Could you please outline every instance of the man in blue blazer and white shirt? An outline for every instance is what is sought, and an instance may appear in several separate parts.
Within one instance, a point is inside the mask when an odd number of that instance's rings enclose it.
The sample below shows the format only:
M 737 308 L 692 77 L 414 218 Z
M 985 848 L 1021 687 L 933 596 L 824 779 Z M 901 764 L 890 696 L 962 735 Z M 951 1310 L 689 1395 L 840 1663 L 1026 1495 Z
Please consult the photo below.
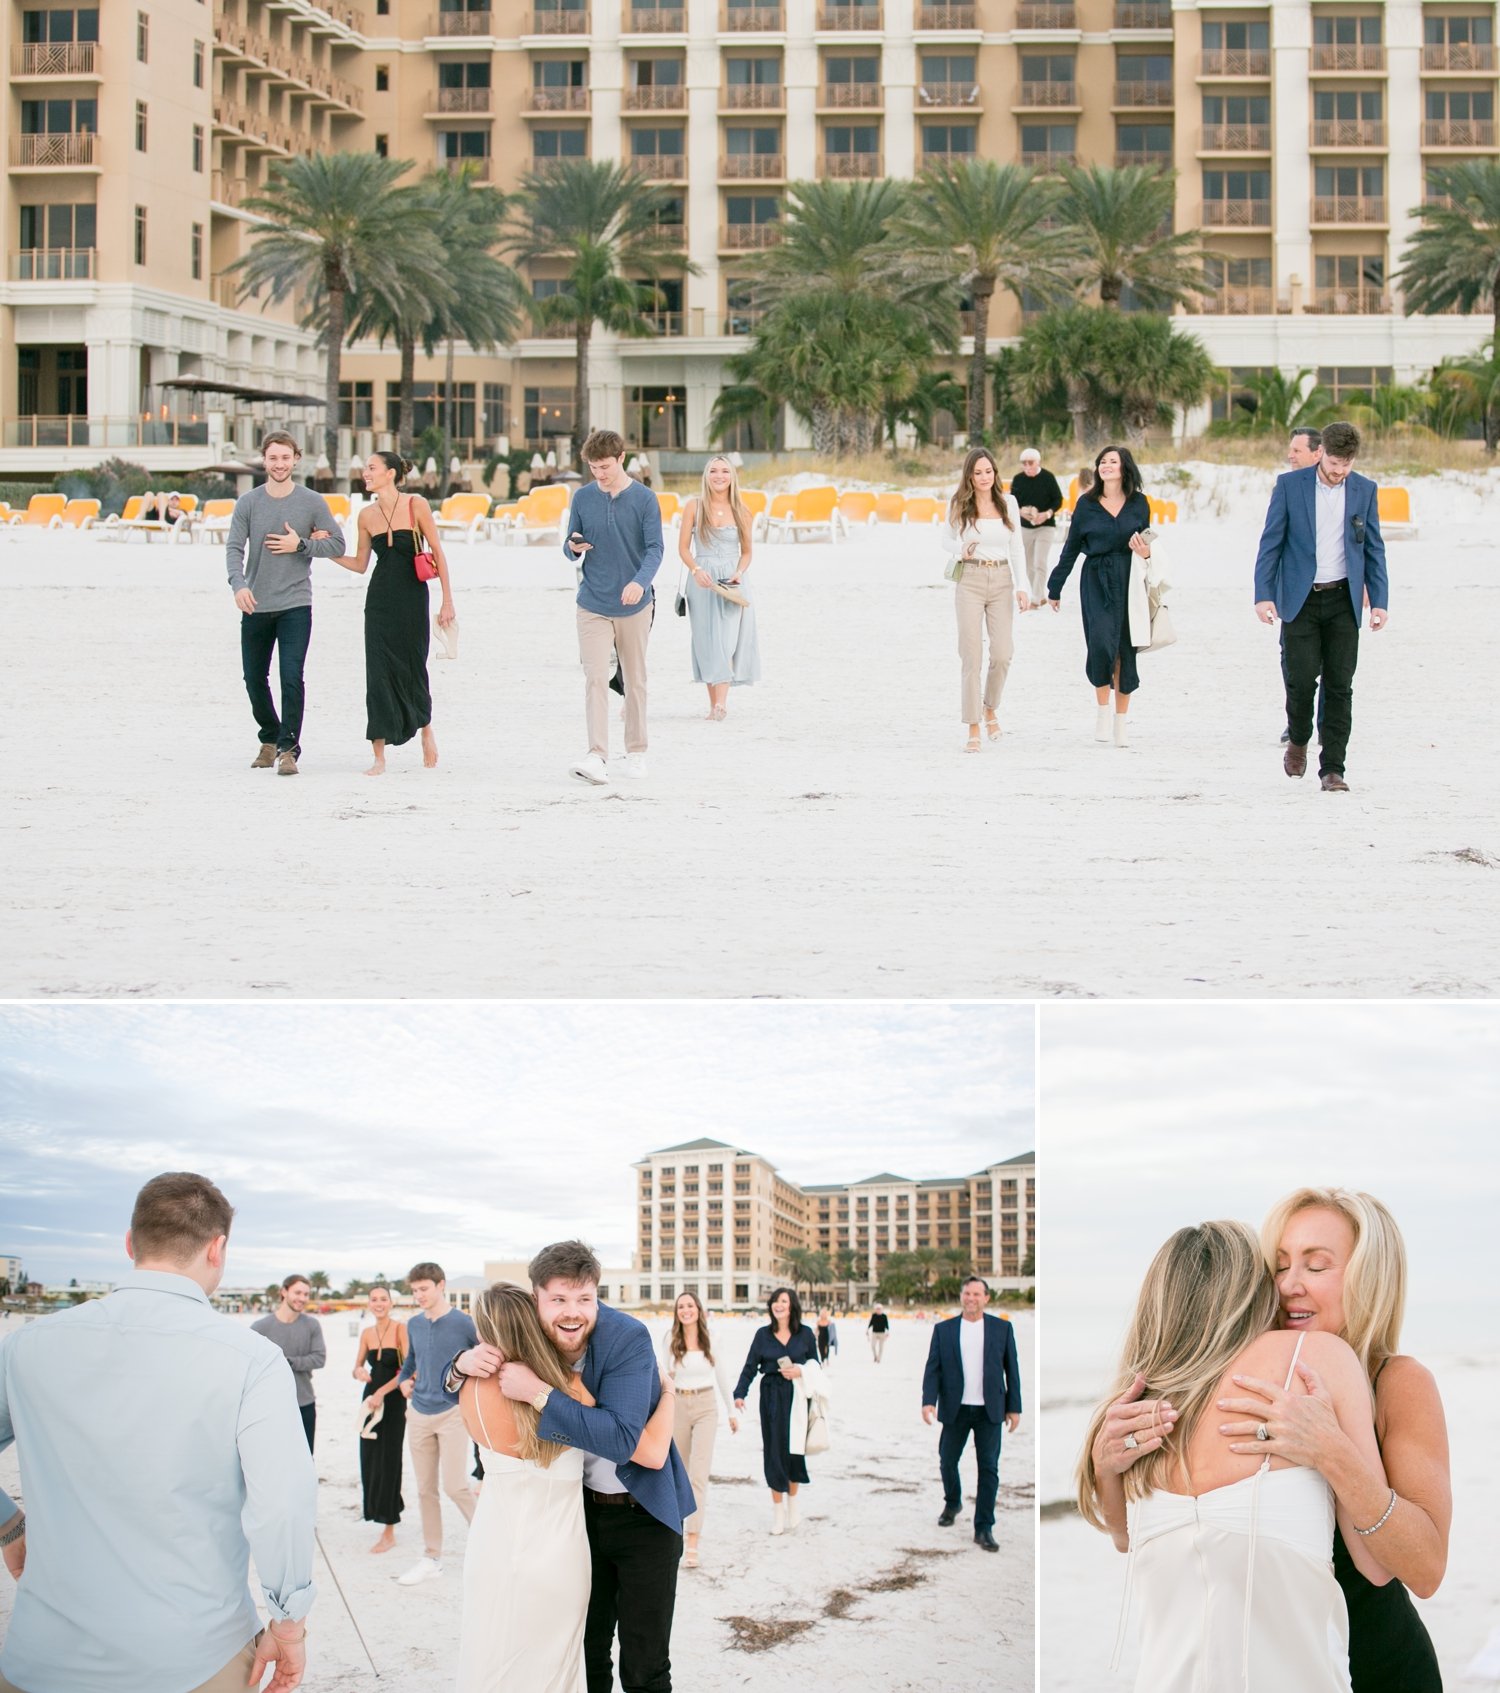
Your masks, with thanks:
M 539 1436 L 584 1452 L 584 1508 L 591 1555 L 592 1586 L 583 1638 L 588 1693 L 609 1693 L 615 1687 L 612 1656 L 617 1626 L 620 1640 L 620 1684 L 625 1693 L 670 1693 L 670 1641 L 684 1518 L 695 1510 L 695 1499 L 675 1443 L 662 1469 L 649 1469 L 630 1461 L 663 1388 L 648 1329 L 637 1319 L 597 1301 L 601 1266 L 583 1242 L 567 1241 L 544 1248 L 528 1266 L 539 1316 L 563 1363 L 575 1369 L 596 1403 L 589 1408 L 550 1388 L 523 1362 L 503 1362 L 495 1348 L 481 1344 L 455 1358 L 448 1380 L 456 1388 L 460 1375 L 499 1376 L 500 1389 L 508 1398 L 531 1403 L 540 1413 Z
M 963 1500 L 958 1466 L 971 1432 L 974 1436 L 978 1468 L 974 1539 L 981 1548 L 992 1553 L 999 1550 L 993 1534 L 996 1506 L 1002 1417 L 1007 1432 L 1016 1432 L 1022 1407 L 1017 1352 L 1013 1330 L 1008 1322 L 985 1311 L 990 1289 L 982 1277 L 972 1276 L 963 1283 L 960 1294 L 961 1315 L 935 1325 L 924 1375 L 922 1416 L 929 1425 L 936 1419 L 943 1425 L 939 1454 L 945 1501 L 938 1525 L 949 1526 L 956 1520 Z
M 1352 722 L 1352 687 L 1364 601 L 1368 592 L 1372 632 L 1384 627 L 1388 614 L 1388 582 L 1384 544 L 1380 531 L 1376 483 L 1351 469 L 1361 441 L 1354 425 L 1336 421 L 1322 431 L 1323 456 L 1318 464 L 1280 476 L 1273 491 L 1255 566 L 1255 610 L 1266 625 L 1282 619 L 1288 740 L 1283 762 L 1288 777 L 1301 777 L 1306 769 L 1318 683 L 1322 680 L 1325 704 L 1320 741 L 1320 774 L 1323 791 L 1347 791 L 1345 759 Z

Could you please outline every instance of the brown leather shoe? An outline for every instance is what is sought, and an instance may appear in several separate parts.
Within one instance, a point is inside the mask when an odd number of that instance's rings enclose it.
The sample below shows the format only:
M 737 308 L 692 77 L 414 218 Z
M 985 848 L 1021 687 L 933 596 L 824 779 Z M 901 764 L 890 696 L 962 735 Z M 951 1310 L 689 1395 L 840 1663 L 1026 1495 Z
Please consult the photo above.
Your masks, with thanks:
M 1289 777 L 1298 778 L 1304 776 L 1307 766 L 1307 746 L 1289 742 L 1284 753 L 1283 764 L 1286 773 Z
M 257 756 L 252 763 L 251 768 L 269 768 L 275 764 L 277 755 L 276 744 L 272 743 L 261 743 Z
M 1345 792 L 1350 790 L 1341 773 L 1329 771 L 1321 775 L 1321 786 L 1323 791 Z
M 286 776 L 298 774 L 298 764 L 295 754 L 288 748 L 280 753 L 277 760 L 277 768 L 278 774 Z

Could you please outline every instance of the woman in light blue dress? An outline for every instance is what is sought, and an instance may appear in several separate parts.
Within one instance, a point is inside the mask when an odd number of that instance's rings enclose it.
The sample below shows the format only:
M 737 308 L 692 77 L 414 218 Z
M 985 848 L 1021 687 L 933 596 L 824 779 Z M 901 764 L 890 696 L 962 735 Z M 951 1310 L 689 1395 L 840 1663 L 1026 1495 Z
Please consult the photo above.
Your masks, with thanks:
M 725 720 L 730 686 L 754 683 L 761 676 L 754 608 L 743 583 L 751 562 L 751 518 L 739 496 L 735 469 L 724 457 L 714 457 L 705 467 L 699 496 L 685 503 L 679 535 L 679 555 L 688 572 L 686 594 L 691 630 L 693 677 L 708 688 L 710 721 Z M 715 582 L 731 589 L 743 605 L 715 591 Z

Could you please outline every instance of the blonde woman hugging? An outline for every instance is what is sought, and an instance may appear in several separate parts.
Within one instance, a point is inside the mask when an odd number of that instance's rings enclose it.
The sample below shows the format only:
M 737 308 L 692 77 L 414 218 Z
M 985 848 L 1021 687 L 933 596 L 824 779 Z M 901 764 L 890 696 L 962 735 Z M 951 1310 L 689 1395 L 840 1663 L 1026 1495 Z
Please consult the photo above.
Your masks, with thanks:
M 973 755 L 980 751 L 981 673 L 985 632 L 989 639 L 989 661 L 983 677 L 982 695 L 985 732 L 993 742 L 1002 734 L 997 713 L 1014 650 L 1013 623 L 1015 609 L 1028 610 L 1024 553 L 1017 506 L 1003 490 L 995 458 L 986 448 L 976 448 L 967 454 L 949 510 L 945 542 L 960 571 L 956 585 L 955 604 L 961 672 L 961 714 L 969 732 L 964 751 Z
M 760 667 L 755 612 L 743 585 L 752 560 L 751 518 L 739 495 L 735 469 L 725 457 L 714 457 L 705 465 L 699 495 L 685 502 L 679 534 L 679 555 L 687 572 L 686 601 L 691 624 L 693 679 L 706 685 L 708 693 L 707 721 L 725 720 L 730 685 L 750 685 L 760 678 Z M 715 591 L 716 582 L 734 590 L 735 600 Z

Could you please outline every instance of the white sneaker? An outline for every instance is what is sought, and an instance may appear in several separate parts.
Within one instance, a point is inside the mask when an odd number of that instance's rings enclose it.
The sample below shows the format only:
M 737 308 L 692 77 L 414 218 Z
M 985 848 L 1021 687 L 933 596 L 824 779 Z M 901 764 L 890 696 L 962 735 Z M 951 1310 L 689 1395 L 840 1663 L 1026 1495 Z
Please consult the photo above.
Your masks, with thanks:
M 1101 742 L 1108 742 L 1111 737 L 1111 718 L 1114 714 L 1110 706 L 1106 704 L 1096 708 L 1096 717 L 1095 740 Z
M 1118 748 L 1125 748 L 1128 744 L 1128 718 L 1123 714 L 1116 714 L 1114 718 L 1113 733 L 1114 745 Z
M 794 1532 L 800 1523 L 800 1515 L 797 1498 L 789 1495 L 787 1501 L 787 1528 Z
M 400 1585 L 415 1585 L 428 1580 L 442 1577 L 444 1573 L 441 1563 L 424 1555 L 411 1568 L 395 1579 Z
M 570 775 L 590 785 L 608 785 L 610 779 L 604 759 L 592 751 L 570 768 Z
M 624 773 L 627 777 L 634 779 L 644 779 L 647 774 L 646 756 L 644 752 L 632 752 L 627 754 L 625 762 Z

